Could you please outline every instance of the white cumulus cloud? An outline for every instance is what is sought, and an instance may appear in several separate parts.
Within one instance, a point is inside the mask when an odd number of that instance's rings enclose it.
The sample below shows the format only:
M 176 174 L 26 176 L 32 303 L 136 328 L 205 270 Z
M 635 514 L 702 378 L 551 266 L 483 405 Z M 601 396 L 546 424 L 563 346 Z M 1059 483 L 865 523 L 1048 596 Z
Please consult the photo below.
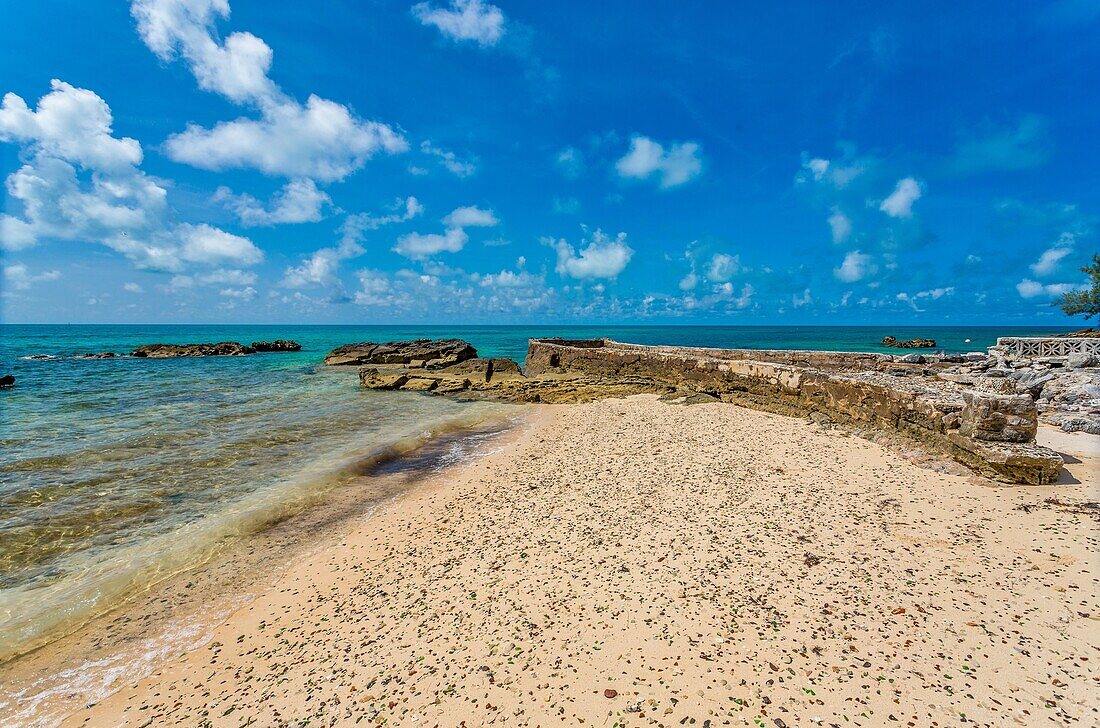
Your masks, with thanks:
M 229 0 L 134 0 L 130 10 L 137 23 L 139 33 L 146 44 L 160 59 L 168 62 L 180 56 L 186 61 L 201 88 L 223 95 L 235 102 L 261 102 L 279 95 L 278 89 L 268 76 L 274 52 L 260 39 L 248 32 L 233 32 L 221 43 L 216 39 L 216 21 L 230 17 Z
M 342 104 L 311 95 L 304 106 L 294 102 L 280 103 L 266 109 L 260 119 L 243 118 L 219 123 L 208 129 L 193 124 L 167 140 L 165 149 L 173 160 L 204 169 L 217 171 L 233 168 L 254 168 L 271 175 L 291 177 L 309 177 L 322 181 L 341 180 L 361 167 L 371 157 L 379 151 L 394 154 L 407 150 L 408 146 L 403 137 L 385 124 L 359 120 Z
M 1072 253 L 1076 237 L 1071 233 L 1063 233 L 1055 245 L 1043 252 L 1040 257 L 1030 268 L 1035 275 L 1044 276 L 1051 274 L 1057 267 L 1061 260 Z
M 1020 281 L 1016 286 L 1017 291 L 1022 298 L 1029 299 L 1044 296 L 1050 298 L 1054 298 L 1078 289 L 1080 286 L 1069 283 L 1046 284 L 1025 278 Z
M 458 207 L 450 213 L 442 220 L 446 226 L 459 228 L 470 227 L 489 227 L 496 226 L 499 222 L 492 210 L 481 209 L 475 206 Z
M 113 117 L 107 103 L 94 92 L 54 79 L 51 83 L 51 92 L 40 99 L 36 110 L 31 110 L 22 98 L 13 93 L 5 94 L 0 110 L 0 141 L 19 143 L 32 153 L 67 160 L 87 170 L 122 171 L 141 164 L 143 155 L 140 144 L 132 137 L 117 138 L 113 136 Z
M 17 263 L 4 266 L 3 271 L 6 285 L 15 290 L 26 290 L 31 288 L 33 283 L 55 281 L 61 278 L 60 271 L 52 270 L 32 275 L 25 264 Z
M 274 54 L 262 40 L 248 32 L 234 32 L 221 41 L 215 23 L 230 16 L 229 0 L 133 0 L 131 10 L 144 43 L 162 60 L 184 59 L 202 89 L 215 92 L 238 104 L 247 104 L 259 110 L 259 118 L 241 118 L 205 128 L 194 124 L 169 138 L 164 148 L 172 159 L 204 169 L 253 168 L 268 174 L 295 178 L 308 177 L 323 181 L 340 180 L 361 167 L 374 153 L 401 153 L 409 147 L 401 135 L 387 124 L 359 119 L 346 106 L 311 94 L 304 105 L 284 93 L 268 76 Z
M 416 260 L 423 259 L 442 252 L 460 252 L 468 240 L 468 235 L 460 228 L 449 228 L 442 234 L 432 234 L 410 233 L 399 238 L 393 250 L 403 256 Z
M 295 223 L 316 222 L 322 219 L 324 206 L 332 203 L 330 196 L 318 188 L 312 179 L 304 178 L 289 181 L 283 188 L 274 195 L 270 205 L 266 207 L 250 194 L 233 194 L 229 188 L 223 186 L 217 190 L 214 199 L 224 204 L 236 213 L 243 226 L 268 226 L 285 223 Z
M 739 256 L 720 253 L 712 256 L 707 269 L 707 278 L 712 281 L 719 282 L 725 282 L 743 270 Z
M 631 138 L 630 146 L 626 154 L 616 162 L 616 169 L 619 175 L 625 178 L 643 179 L 657 177 L 661 188 L 669 188 L 681 185 L 695 179 L 702 171 L 701 147 L 695 142 L 672 143 L 667 151 L 663 145 L 645 136 L 636 135 Z
M 201 242 L 225 236 L 237 242 L 237 252 L 245 251 L 236 264 L 249 265 L 262 259 L 262 253 L 249 240 L 209 227 L 175 223 L 164 183 L 139 170 L 143 150 L 134 139 L 113 137 L 111 110 L 105 101 L 93 92 L 54 79 L 50 92 L 40 99 L 34 111 L 17 95 L 8 93 L 0 106 L 0 141 L 19 144 L 25 163 L 5 180 L 9 199 L 22 209 L 20 214 L 0 214 L 0 247 L 11 250 L 34 246 L 40 238 L 98 242 L 127 257 L 138 267 L 175 272 L 182 271 L 189 263 L 203 265 L 213 260 Z
M 879 209 L 891 217 L 900 218 L 907 218 L 912 216 L 912 206 L 922 195 L 922 187 L 913 177 L 907 177 L 898 181 L 893 193 L 880 203 Z
M 862 253 L 858 250 L 847 253 L 840 267 L 834 269 L 834 275 L 840 280 L 847 282 L 855 282 L 860 280 L 866 276 L 871 270 L 871 256 Z
M 195 225 L 184 224 L 180 226 L 180 236 L 182 243 L 181 258 L 187 261 L 213 265 L 228 264 L 246 266 L 255 265 L 263 260 L 263 254 L 249 239 L 229 233 L 205 224 Z
M 456 41 L 473 41 L 484 47 L 496 45 L 505 33 L 505 17 L 500 8 L 480 0 L 452 0 L 449 7 L 434 7 L 427 2 L 418 3 L 412 7 L 412 14 L 423 25 L 436 27 L 444 36 Z
M 578 279 L 615 278 L 622 272 L 630 261 L 634 252 L 626 242 L 626 233 L 621 232 L 613 239 L 598 229 L 589 241 L 578 250 L 564 240 L 559 240 L 553 244 L 557 254 L 556 272 L 560 275 Z
M 421 143 L 421 152 L 429 156 L 436 158 L 443 167 L 456 176 L 462 178 L 472 176 L 476 171 L 476 164 L 468 160 L 461 160 L 454 152 L 435 146 L 430 140 L 426 140 Z
M 851 221 L 842 211 L 834 207 L 828 221 L 830 227 L 832 239 L 835 245 L 847 240 L 851 235 L 853 228 Z

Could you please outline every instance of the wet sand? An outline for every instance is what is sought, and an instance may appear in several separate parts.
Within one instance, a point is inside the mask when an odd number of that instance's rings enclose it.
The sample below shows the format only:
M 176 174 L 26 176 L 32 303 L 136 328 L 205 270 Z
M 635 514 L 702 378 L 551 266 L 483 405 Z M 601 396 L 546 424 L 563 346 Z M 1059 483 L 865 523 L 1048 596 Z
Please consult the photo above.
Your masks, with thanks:
M 921 467 L 875 443 L 795 419 L 718 404 L 680 406 L 645 396 L 537 410 L 533 426 L 520 430 L 504 451 L 431 477 L 381 505 L 368 522 L 293 564 L 216 629 L 212 640 L 66 721 L 66 725 L 496 725 L 898 726 L 1097 724 L 1100 689 L 1100 599 L 1096 512 L 1081 504 L 1097 500 L 1100 469 L 1093 438 L 1058 435 L 1060 446 L 1072 452 L 1064 483 L 1045 487 L 996 485 L 948 466 Z

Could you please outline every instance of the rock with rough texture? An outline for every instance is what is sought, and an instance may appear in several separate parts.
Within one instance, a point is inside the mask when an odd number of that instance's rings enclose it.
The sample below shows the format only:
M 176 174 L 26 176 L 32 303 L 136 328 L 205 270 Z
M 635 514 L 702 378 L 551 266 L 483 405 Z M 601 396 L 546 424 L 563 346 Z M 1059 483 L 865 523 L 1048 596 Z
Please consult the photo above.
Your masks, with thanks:
M 911 364 L 923 364 L 927 361 L 924 355 L 917 353 L 912 353 L 900 357 L 898 361 L 902 363 Z
M 936 341 L 931 339 L 918 338 L 907 340 L 899 340 L 895 337 L 891 336 L 887 336 L 882 339 L 882 345 L 895 348 L 936 348 Z
M 1055 373 L 1048 369 L 1030 369 L 1022 369 L 1012 375 L 1019 387 L 1027 391 L 1033 398 L 1038 399 L 1043 389 L 1045 384 L 1055 378 Z
M 422 367 L 429 368 L 453 365 L 477 356 L 476 349 L 467 342 L 457 339 L 442 339 L 438 340 L 421 339 L 412 341 L 397 341 L 384 343 L 364 342 L 342 346 L 331 351 L 324 359 L 325 365 L 338 366 L 387 365 L 410 365 L 413 361 L 420 362 Z
M 381 372 L 375 368 L 363 368 L 359 370 L 359 377 L 361 386 L 377 390 L 395 390 L 400 388 L 405 385 L 408 380 L 408 376 L 400 372 Z
M 718 401 L 794 416 L 810 416 L 821 423 L 868 432 L 892 432 L 931 447 L 985 475 L 1009 482 L 1043 484 L 1055 481 L 1063 461 L 1057 453 L 1034 443 L 1037 421 L 1036 403 L 1029 394 L 1018 394 L 1016 378 L 989 377 L 963 370 L 950 373 L 933 367 L 903 367 L 884 355 L 764 350 L 727 350 L 633 345 L 596 338 L 582 341 L 531 340 L 524 370 L 509 360 L 472 358 L 445 366 L 420 359 L 359 369 L 360 383 L 367 388 L 427 392 L 469 399 L 488 398 L 516 402 L 569 403 L 646 393 L 659 394 L 672 401 Z M 895 368 L 907 370 L 909 377 L 891 376 Z
M 1075 332 L 1060 334 L 1055 334 L 1051 336 L 1062 338 L 1100 338 L 1100 329 L 1092 328 L 1087 328 Z
M 1093 435 L 1100 435 L 1100 420 L 1092 419 L 1084 417 L 1074 417 L 1063 421 L 1059 428 L 1065 432 L 1082 432 Z
M 107 359 L 114 358 L 118 355 L 113 352 L 97 352 L 95 353 L 85 353 L 77 355 L 77 358 L 84 359 Z
M 513 360 L 506 358 L 474 358 L 446 367 L 446 371 L 450 374 L 459 375 L 468 375 L 473 380 L 488 382 L 494 377 L 521 376 L 520 366 Z
M 960 416 L 960 433 L 975 440 L 1010 442 L 1026 442 L 1033 441 L 1037 430 L 1037 412 L 1032 398 L 1028 395 L 990 393 L 976 390 L 963 391 L 964 406 Z
M 277 339 L 273 341 L 260 341 L 252 342 L 251 348 L 257 352 L 293 352 L 300 351 L 302 347 L 300 344 L 292 340 Z
M 1093 368 L 1100 367 L 1100 355 L 1088 352 L 1070 355 L 1066 359 L 1065 364 L 1066 368 L 1074 369 Z
M 16 380 L 14 375 L 6 375 L 0 376 L 0 389 L 8 389 L 14 387 Z
M 151 344 L 141 346 L 131 352 L 131 356 L 141 358 L 172 358 L 195 357 L 224 356 L 241 356 L 254 353 L 254 349 L 238 342 L 227 341 L 215 343 L 180 344 Z

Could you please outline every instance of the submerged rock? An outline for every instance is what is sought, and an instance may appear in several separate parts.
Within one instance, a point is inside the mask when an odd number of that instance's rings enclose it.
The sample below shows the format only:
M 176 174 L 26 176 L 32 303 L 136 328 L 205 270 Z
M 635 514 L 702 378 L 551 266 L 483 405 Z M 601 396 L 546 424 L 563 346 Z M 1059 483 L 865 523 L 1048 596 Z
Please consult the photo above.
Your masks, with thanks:
M 882 345 L 895 348 L 935 348 L 937 344 L 933 339 L 916 338 L 909 340 L 899 340 L 892 336 L 887 336 L 882 339 Z
M 106 359 L 115 358 L 119 355 L 113 352 L 97 352 L 95 353 L 84 353 L 80 354 L 75 358 L 86 359 Z
M 413 367 L 434 369 L 447 367 L 478 356 L 476 349 L 467 342 L 459 339 L 420 339 L 411 341 L 396 341 L 383 343 L 363 342 L 342 346 L 331 351 L 324 359 L 325 365 L 338 366 L 367 365 L 408 365 Z
M 0 389 L 8 389 L 14 387 L 16 379 L 15 379 L 14 375 L 4 375 L 0 377 Z
M 278 339 L 273 341 L 256 341 L 251 343 L 251 348 L 258 353 L 271 352 L 296 352 L 301 350 L 301 345 L 293 340 Z
M 227 341 L 214 343 L 180 344 L 151 344 L 141 346 L 131 352 L 131 356 L 141 358 L 174 358 L 220 356 L 241 356 L 254 353 L 254 349 L 237 342 Z

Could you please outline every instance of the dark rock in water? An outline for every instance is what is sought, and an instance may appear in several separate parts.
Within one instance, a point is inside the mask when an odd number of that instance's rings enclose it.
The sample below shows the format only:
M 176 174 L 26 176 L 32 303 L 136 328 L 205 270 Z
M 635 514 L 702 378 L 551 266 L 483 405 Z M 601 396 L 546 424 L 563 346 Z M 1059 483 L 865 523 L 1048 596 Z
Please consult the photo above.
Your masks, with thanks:
M 936 344 L 935 340 L 929 339 L 917 338 L 909 340 L 899 340 L 892 336 L 885 336 L 882 341 L 882 345 L 895 348 L 935 348 Z
M 451 366 L 477 356 L 476 350 L 467 342 L 457 339 L 442 339 L 438 340 L 421 339 L 412 341 L 399 341 L 383 343 L 364 342 L 342 346 L 330 352 L 324 359 L 325 365 L 337 365 L 403 364 L 415 368 L 426 368 L 433 369 Z
M 226 341 L 228 342 L 188 344 L 152 344 L 139 347 L 132 352 L 131 356 L 142 358 L 173 358 L 219 356 L 241 356 L 254 353 L 255 350 L 238 342 Z
M 293 352 L 300 351 L 302 347 L 300 344 L 292 340 L 277 339 L 273 341 L 260 341 L 252 342 L 251 347 L 255 352 Z
M 98 352 L 96 353 L 86 353 L 80 354 L 75 358 L 86 359 L 107 359 L 114 358 L 118 355 L 113 352 Z
M 0 377 L 0 389 L 8 389 L 14 387 L 16 381 L 14 375 L 5 375 Z
M 32 354 L 20 358 L 27 360 L 40 361 L 47 361 L 56 359 L 57 357 L 52 355 L 46 354 Z

